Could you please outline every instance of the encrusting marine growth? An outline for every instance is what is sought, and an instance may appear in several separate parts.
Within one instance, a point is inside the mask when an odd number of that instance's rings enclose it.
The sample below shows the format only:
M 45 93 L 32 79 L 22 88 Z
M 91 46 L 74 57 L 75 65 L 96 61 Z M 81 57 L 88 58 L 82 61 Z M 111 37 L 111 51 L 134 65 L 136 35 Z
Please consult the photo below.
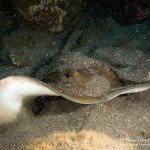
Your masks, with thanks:
M 83 130 L 79 132 L 68 132 L 64 133 L 60 132 L 51 134 L 51 135 L 46 138 L 40 138 L 33 141 L 28 145 L 26 146 L 26 150 L 114 150 L 134 150 L 134 145 L 128 142 L 125 143 L 121 141 L 114 139 L 108 136 L 103 133 L 93 131 Z

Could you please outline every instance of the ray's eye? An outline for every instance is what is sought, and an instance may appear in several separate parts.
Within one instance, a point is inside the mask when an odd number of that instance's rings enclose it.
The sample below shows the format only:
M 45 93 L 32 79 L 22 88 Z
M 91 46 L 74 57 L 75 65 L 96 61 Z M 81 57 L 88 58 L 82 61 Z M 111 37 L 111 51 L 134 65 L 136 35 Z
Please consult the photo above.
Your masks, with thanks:
M 67 73 L 65 74 L 68 79 L 70 76 L 70 75 L 71 74 Z
M 72 76 L 73 75 L 72 71 L 69 71 L 65 72 L 66 79 L 67 78 L 68 78 Z

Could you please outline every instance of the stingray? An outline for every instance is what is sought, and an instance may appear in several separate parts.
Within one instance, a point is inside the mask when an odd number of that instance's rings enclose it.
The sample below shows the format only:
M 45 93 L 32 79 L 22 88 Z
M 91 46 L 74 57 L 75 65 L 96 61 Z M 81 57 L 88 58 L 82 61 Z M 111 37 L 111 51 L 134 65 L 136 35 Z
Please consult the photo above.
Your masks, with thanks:
M 128 86 L 109 89 L 107 85 L 101 88 L 106 90 L 103 91 L 98 95 L 93 96 L 89 95 L 74 93 L 70 93 L 66 90 L 63 90 L 63 85 L 61 89 L 57 86 L 54 86 L 54 84 L 50 84 L 42 82 L 41 81 L 34 78 L 23 76 L 10 76 L 0 80 L 0 124 L 4 124 L 12 122 L 16 120 L 21 112 L 23 108 L 23 102 L 31 100 L 31 97 L 46 95 L 53 96 L 61 96 L 67 99 L 68 100 L 78 103 L 85 104 L 93 104 L 101 102 L 105 102 L 111 100 L 116 97 L 123 94 L 140 92 L 146 90 L 150 89 L 150 84 L 148 83 L 137 85 L 130 85 Z M 104 78 L 99 78 L 102 80 L 106 81 L 105 80 Z M 78 73 L 75 74 L 78 75 Z

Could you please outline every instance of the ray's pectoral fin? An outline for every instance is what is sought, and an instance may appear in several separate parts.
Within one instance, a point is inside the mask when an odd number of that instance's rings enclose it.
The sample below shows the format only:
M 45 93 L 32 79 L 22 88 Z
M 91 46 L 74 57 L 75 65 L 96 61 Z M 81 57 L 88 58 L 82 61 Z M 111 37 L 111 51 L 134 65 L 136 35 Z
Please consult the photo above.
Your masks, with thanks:
M 150 83 L 146 83 L 148 84 L 133 85 L 126 86 L 118 88 L 115 88 L 108 91 L 103 94 L 102 95 L 100 99 L 100 102 L 105 102 L 111 100 L 116 97 L 124 94 L 127 94 L 140 92 L 150 89 Z
M 30 97 L 41 96 L 47 95 L 51 96 L 56 95 L 54 96 L 58 96 L 57 91 L 46 84 L 40 81 L 33 78 L 22 76 L 12 76 L 10 77 L 5 78 L 1 80 L 0 81 L 0 124 L 4 124 L 7 123 L 12 122 L 17 119 L 22 110 L 23 104 L 24 101 L 31 100 Z
M 22 109 L 23 101 L 25 101 L 25 98 L 28 97 L 47 95 L 51 96 L 54 95 L 59 95 L 71 101 L 73 101 L 77 103 L 86 104 L 92 104 L 100 102 L 105 102 L 110 100 L 120 95 L 125 94 L 131 93 L 135 93 L 143 91 L 150 89 L 150 83 L 137 85 L 128 86 L 117 88 L 112 89 L 107 91 L 108 92 L 103 93 L 101 97 L 87 97 L 89 96 L 81 97 L 75 94 L 74 96 L 71 94 L 62 92 L 53 87 L 52 86 L 42 82 L 33 78 L 21 76 L 11 76 L 13 77 L 8 77 L 1 80 L 0 81 L 0 124 L 2 124 L 12 122 L 17 119 Z

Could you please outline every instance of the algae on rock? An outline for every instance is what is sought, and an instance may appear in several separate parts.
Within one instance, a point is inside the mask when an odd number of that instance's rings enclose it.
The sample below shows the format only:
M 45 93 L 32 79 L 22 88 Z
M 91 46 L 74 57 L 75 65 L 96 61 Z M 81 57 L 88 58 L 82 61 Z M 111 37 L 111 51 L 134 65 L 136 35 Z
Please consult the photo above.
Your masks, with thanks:
M 15 10 L 20 19 L 23 23 L 28 25 L 32 27 L 39 26 L 44 29 L 45 28 L 50 31 L 52 32 L 56 32 L 60 33 L 66 27 L 68 28 L 71 24 L 71 23 L 74 19 L 81 11 L 83 11 L 86 5 L 86 1 L 84 0 L 78 0 L 75 2 L 72 0 L 28 0 L 19 2 L 21 1 L 19 0 L 15 0 L 11 2 L 11 5 L 14 10 Z

